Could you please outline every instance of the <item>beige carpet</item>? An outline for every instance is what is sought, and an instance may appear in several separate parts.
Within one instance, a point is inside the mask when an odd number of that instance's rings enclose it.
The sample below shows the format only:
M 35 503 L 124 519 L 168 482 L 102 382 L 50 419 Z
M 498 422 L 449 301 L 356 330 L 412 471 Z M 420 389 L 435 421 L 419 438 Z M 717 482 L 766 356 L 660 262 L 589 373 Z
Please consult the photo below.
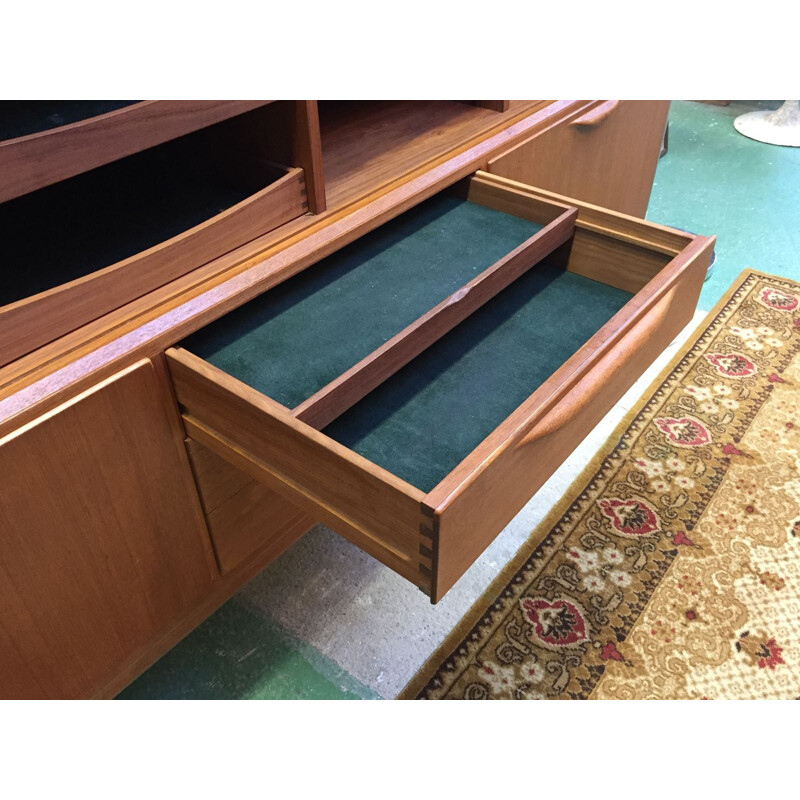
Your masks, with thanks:
M 800 694 L 800 306 L 800 283 L 749 271 L 742 274 L 681 352 L 647 392 L 523 548 L 401 694 L 403 698 L 439 699 L 654 698 L 797 698 Z

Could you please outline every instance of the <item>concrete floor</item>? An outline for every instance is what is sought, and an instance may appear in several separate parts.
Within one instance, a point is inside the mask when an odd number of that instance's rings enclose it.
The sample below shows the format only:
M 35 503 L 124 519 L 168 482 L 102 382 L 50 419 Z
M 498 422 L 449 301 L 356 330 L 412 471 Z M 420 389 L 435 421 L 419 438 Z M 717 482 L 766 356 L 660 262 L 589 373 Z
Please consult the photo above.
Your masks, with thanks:
M 512 556 L 672 355 L 743 268 L 750 267 L 800 280 L 800 260 L 796 256 L 800 240 L 800 149 L 774 147 L 746 139 L 735 132 L 731 123 L 737 115 L 757 107 L 778 107 L 774 104 L 735 103 L 722 107 L 675 101 L 670 112 L 669 152 L 659 163 L 647 219 L 718 237 L 717 262 L 705 286 L 693 322 L 576 450 L 439 604 L 433 607 L 417 589 L 323 526 L 318 526 L 243 589 L 236 596 L 121 694 L 125 698 L 285 698 L 330 699 L 393 698 Z

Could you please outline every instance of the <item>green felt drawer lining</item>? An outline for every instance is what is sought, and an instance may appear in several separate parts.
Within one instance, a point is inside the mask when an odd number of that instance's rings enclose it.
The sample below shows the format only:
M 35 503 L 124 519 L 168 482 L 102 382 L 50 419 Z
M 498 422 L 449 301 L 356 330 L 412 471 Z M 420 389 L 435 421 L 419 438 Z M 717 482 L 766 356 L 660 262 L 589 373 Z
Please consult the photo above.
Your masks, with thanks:
M 323 430 L 326 434 L 423 491 L 431 490 L 633 296 L 629 293 L 543 263 L 539 264 Z
M 298 405 L 541 229 L 536 223 L 446 195 L 437 195 L 187 338 L 181 346 L 291 409 Z

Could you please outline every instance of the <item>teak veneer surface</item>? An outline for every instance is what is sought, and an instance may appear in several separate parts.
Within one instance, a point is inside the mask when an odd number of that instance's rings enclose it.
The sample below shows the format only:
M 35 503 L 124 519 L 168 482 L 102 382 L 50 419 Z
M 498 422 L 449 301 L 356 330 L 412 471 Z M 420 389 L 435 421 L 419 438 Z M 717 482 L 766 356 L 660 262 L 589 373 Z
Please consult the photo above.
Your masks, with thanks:
M 319 101 L 319 110 L 328 204 L 332 206 L 343 205 L 365 194 L 376 186 L 396 179 L 450 149 L 457 143 L 481 134 L 497 125 L 499 116 L 498 112 L 457 101 L 382 101 Z M 507 111 L 513 114 L 524 110 L 534 104 L 517 101 Z
M 183 409 L 184 425 L 189 436 L 288 499 L 294 505 L 333 527 L 410 579 L 414 579 L 418 571 L 418 546 L 421 492 L 387 472 L 373 467 L 365 460 L 294 418 L 286 408 L 185 350 L 171 348 L 166 354 L 177 398 Z
M 434 603 L 443 597 L 491 540 L 491 532 L 500 532 L 527 501 L 691 319 L 713 248 L 714 238 L 697 237 L 664 273 L 653 278 L 648 291 L 642 291 L 620 311 L 617 328 L 599 332 L 597 340 L 589 343 L 559 369 L 507 419 L 425 499 L 435 509 L 437 557 L 431 594 Z
M 0 103 L 0 203 L 49 185 L 267 104 L 272 101 L 212 101 L 206 100 L 152 101 L 6 101 Z
M 182 346 L 289 408 L 296 406 L 542 228 L 530 221 L 442 194 L 432 198 L 191 336 Z
M 221 574 L 225 575 L 258 552 L 260 561 L 264 561 L 269 552 L 275 559 L 304 534 L 313 523 L 313 519 L 211 451 L 191 439 L 187 439 L 186 444 Z
M 626 101 L 598 101 L 591 109 L 577 111 L 563 124 L 552 130 L 492 159 L 488 167 L 490 172 L 548 190 L 552 190 L 615 210 L 642 217 L 646 214 L 669 108 L 669 101 L 630 100 Z
M 142 252 L 200 224 L 253 195 L 286 174 L 287 170 L 277 165 L 266 165 L 244 177 L 232 177 L 213 165 L 187 156 L 182 140 L 171 142 L 0 204 L 0 237 L 4 267 L 0 280 L 0 306 L 15 302 L 90 274 Z
M 201 510 L 178 431 L 179 421 L 150 362 L 138 363 L 0 441 L 0 655 L 0 698 L 77 698 L 89 696 L 119 673 L 136 650 L 148 645 L 211 592 L 213 576 Z
M 140 101 L 120 100 L 72 100 L 10 101 L 0 101 L 0 142 L 50 130 L 99 116 L 134 104 Z
M 299 216 L 307 209 L 303 168 L 282 166 L 293 161 L 287 129 L 297 105 L 275 103 L 90 171 L 0 205 L 0 226 L 9 268 L 0 279 L 0 362 L 6 364 L 129 302 Z

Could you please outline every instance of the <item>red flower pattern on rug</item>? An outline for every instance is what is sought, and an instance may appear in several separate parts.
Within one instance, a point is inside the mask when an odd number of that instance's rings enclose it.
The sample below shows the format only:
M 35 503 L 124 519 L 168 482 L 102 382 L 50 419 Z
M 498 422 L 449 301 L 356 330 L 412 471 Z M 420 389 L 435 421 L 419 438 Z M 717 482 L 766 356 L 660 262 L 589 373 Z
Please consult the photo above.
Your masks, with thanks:
M 636 498 L 624 500 L 619 498 L 601 499 L 598 504 L 604 516 L 609 520 L 614 531 L 624 536 L 637 537 L 651 534 L 657 532 L 661 526 L 660 520 L 651 506 L 640 498 Z
M 671 418 L 659 418 L 655 420 L 656 425 L 667 437 L 673 443 L 681 447 L 698 447 L 709 443 L 711 439 L 708 429 L 696 419 L 686 416 L 679 419 Z
M 757 373 L 757 366 L 749 359 L 739 353 L 729 353 L 725 354 L 717 353 L 712 354 L 706 354 L 705 357 L 710 363 L 714 365 L 721 374 L 727 377 L 741 378 Z
M 584 642 L 587 638 L 588 628 L 584 614 L 576 603 L 564 598 L 553 601 L 542 598 L 525 598 L 520 602 L 525 616 L 533 625 L 532 635 L 542 644 L 547 647 L 569 647 Z
M 643 397 L 550 516 L 405 691 L 402 696 L 469 699 L 797 697 L 800 693 L 800 618 L 800 489 L 796 489 L 800 438 L 800 284 L 757 273 L 746 273 L 669 369 Z
M 798 299 L 793 295 L 768 287 L 761 291 L 759 298 L 762 303 L 770 308 L 782 311 L 792 311 L 798 307 Z

